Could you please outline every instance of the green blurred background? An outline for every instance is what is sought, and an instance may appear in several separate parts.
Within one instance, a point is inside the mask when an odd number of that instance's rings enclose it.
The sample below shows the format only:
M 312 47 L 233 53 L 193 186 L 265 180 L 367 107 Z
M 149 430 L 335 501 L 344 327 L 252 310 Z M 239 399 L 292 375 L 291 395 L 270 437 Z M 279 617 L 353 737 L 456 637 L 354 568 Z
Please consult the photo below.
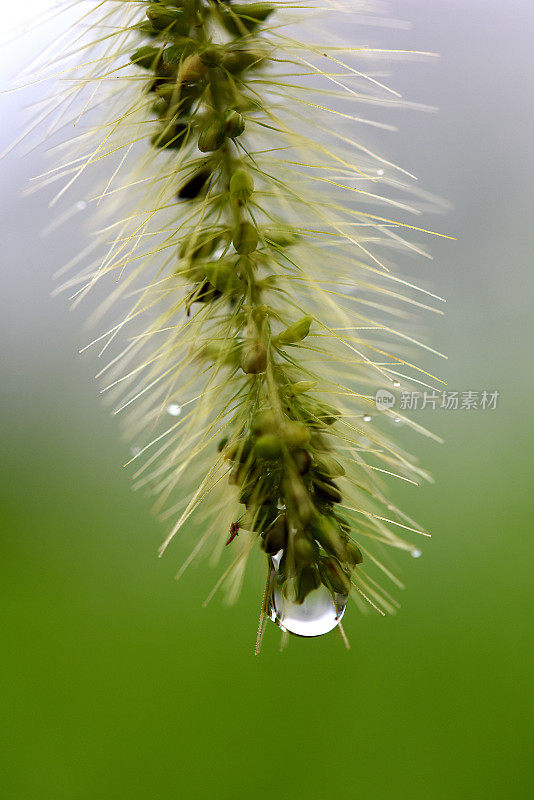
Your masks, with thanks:
M 76 355 L 88 337 L 82 328 L 87 309 L 69 313 L 64 297 L 51 299 L 52 273 L 84 241 L 78 216 L 66 235 L 40 239 L 39 231 L 50 218 L 43 196 L 18 197 L 25 182 L 47 164 L 43 148 L 3 161 L 1 212 L 3 288 L 0 304 L 2 358 L 0 379 L 2 610 L 2 795 L 11 800 L 140 800 L 183 796 L 194 798 L 425 798 L 526 798 L 532 796 L 532 516 L 531 511 L 532 365 L 533 109 L 530 85 L 534 13 L 530 2 L 395 0 L 391 15 L 414 22 L 413 30 L 382 30 L 375 36 L 386 46 L 439 50 L 440 62 L 396 65 L 393 85 L 415 100 L 440 106 L 439 115 L 398 113 L 400 133 L 383 140 L 383 151 L 419 175 L 425 188 L 451 198 L 456 210 L 431 224 L 458 236 L 458 243 L 434 242 L 435 262 L 421 265 L 421 274 L 449 298 L 448 317 L 429 330 L 433 343 L 451 356 L 444 369 L 450 388 L 501 391 L 497 411 L 418 414 L 447 441 L 444 446 L 405 437 L 435 475 L 436 485 L 396 495 L 433 534 L 420 560 L 398 559 L 407 587 L 398 616 L 384 619 L 349 609 L 344 621 L 353 646 L 347 653 L 335 635 L 316 640 L 293 640 L 281 655 L 277 629 L 269 625 L 261 658 L 252 656 L 261 582 L 254 564 L 237 607 L 227 608 L 217 597 L 206 610 L 200 605 L 220 573 L 197 563 L 177 585 L 172 578 L 187 549 L 178 543 L 162 561 L 155 557 L 163 532 L 150 516 L 148 500 L 131 492 L 129 476 L 120 468 L 129 454 L 92 381 L 96 359 Z M 2 140 L 9 141 L 21 124 L 20 107 L 28 98 L 5 95 Z M 17 43 L 1 61 L 3 79 L 24 59 L 24 49 Z

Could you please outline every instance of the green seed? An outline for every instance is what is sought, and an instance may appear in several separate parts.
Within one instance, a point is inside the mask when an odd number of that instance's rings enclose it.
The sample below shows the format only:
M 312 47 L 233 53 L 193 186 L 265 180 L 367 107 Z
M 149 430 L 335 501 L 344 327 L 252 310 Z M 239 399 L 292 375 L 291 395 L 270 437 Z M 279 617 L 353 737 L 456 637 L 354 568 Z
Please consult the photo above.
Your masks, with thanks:
M 241 254 L 249 254 L 256 250 L 258 243 L 258 234 L 255 227 L 249 221 L 244 221 L 235 229 L 233 237 L 233 244 L 236 251 Z
M 293 459 L 298 470 L 301 475 L 305 474 L 309 471 L 311 464 L 311 458 L 310 454 L 307 450 L 303 449 L 297 449 L 293 451 Z
M 240 280 L 237 276 L 233 267 L 223 262 L 218 261 L 216 262 L 208 262 L 205 266 L 205 273 L 211 285 L 221 292 L 228 291 L 234 291 L 241 286 Z
M 220 148 L 224 142 L 225 138 L 225 130 L 224 125 L 219 122 L 212 122 L 201 130 L 198 141 L 198 147 L 201 152 L 207 152 L 214 151 Z
M 259 341 L 244 347 L 241 358 L 241 368 L 245 374 L 257 374 L 265 372 L 267 364 L 267 352 L 264 346 Z
M 286 517 L 281 514 L 268 529 L 265 534 L 263 542 L 263 548 L 266 553 L 273 555 L 284 549 L 286 547 L 288 534 Z
M 286 421 L 283 427 L 283 435 L 286 442 L 289 447 L 295 447 L 300 448 L 304 447 L 309 443 L 311 434 L 306 425 L 300 422 L 294 421 Z
M 233 74 L 237 74 L 246 70 L 260 65 L 264 61 L 266 57 L 264 53 L 238 49 L 227 52 L 222 59 L 221 64 L 224 69 Z
M 238 168 L 233 174 L 230 180 L 230 192 L 233 197 L 243 203 L 246 203 L 254 191 L 254 182 L 252 177 L 248 171 L 243 168 Z
M 296 593 L 295 599 L 298 604 L 302 604 L 309 594 L 320 586 L 321 582 L 319 574 L 316 568 L 309 566 L 304 566 L 300 572 L 297 580 Z
M 206 66 L 212 68 L 216 67 L 221 61 L 223 57 L 223 49 L 215 45 L 211 45 L 199 53 L 199 57 Z
M 323 516 L 313 525 L 312 530 L 314 536 L 318 543 L 322 546 L 324 550 L 336 556 L 342 560 L 345 560 L 346 554 L 346 543 L 340 533 L 339 527 L 334 520 Z
M 149 6 L 146 12 L 147 16 L 155 30 L 161 31 L 171 29 L 175 32 L 186 33 L 189 23 L 189 21 L 183 10 L 166 8 L 155 4 Z
M 149 46 L 145 46 L 140 48 L 134 53 L 130 57 L 131 62 L 146 69 L 157 71 L 158 67 L 161 62 L 161 57 L 162 53 L 160 48 Z
M 345 595 L 349 594 L 351 587 L 350 577 L 345 573 L 340 564 L 336 559 L 322 557 L 319 561 L 319 571 L 324 584 L 335 593 Z
M 346 560 L 351 566 L 355 566 L 363 562 L 363 555 L 360 550 L 356 545 L 349 541 L 346 546 Z
M 307 392 L 312 389 L 316 387 L 317 383 L 316 381 L 304 381 L 299 381 L 291 385 L 289 391 L 294 396 Z
M 316 543 L 305 536 L 297 536 L 293 543 L 293 552 L 295 560 L 298 564 L 302 564 L 309 565 L 316 562 L 319 556 L 319 549 Z
M 259 3 L 237 4 L 233 3 L 228 9 L 221 7 L 221 18 L 227 31 L 233 35 L 238 36 L 242 35 L 247 31 L 251 32 L 257 28 L 276 8 L 268 3 Z
M 313 318 L 310 316 L 305 316 L 287 328 L 278 335 L 277 340 L 281 345 L 290 344 L 299 342 L 305 338 L 308 335 Z
M 233 109 L 229 109 L 225 115 L 225 128 L 227 137 L 234 139 L 241 135 L 245 129 L 245 121 L 242 115 Z
M 278 458 L 281 454 L 283 449 L 281 440 L 275 434 L 264 434 L 257 439 L 255 443 L 255 450 L 258 456 L 268 459 L 273 459 Z
M 335 459 L 328 455 L 323 455 L 314 457 L 314 466 L 317 471 L 324 475 L 331 477 L 331 478 L 344 476 L 346 473 L 344 467 Z

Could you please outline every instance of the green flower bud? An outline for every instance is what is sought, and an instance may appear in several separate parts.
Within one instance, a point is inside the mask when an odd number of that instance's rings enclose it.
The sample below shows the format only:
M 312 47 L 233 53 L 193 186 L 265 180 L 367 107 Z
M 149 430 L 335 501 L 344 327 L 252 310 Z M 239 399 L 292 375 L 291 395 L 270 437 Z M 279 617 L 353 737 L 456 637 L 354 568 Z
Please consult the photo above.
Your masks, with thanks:
M 319 570 L 322 581 L 332 592 L 339 594 L 345 595 L 349 594 L 351 587 L 350 578 L 342 568 L 339 562 L 335 559 L 324 557 L 319 559 Z
M 198 147 L 201 152 L 207 152 L 214 151 L 220 148 L 224 142 L 225 138 L 225 129 L 223 123 L 216 121 L 218 122 L 212 122 L 205 126 L 201 131 L 198 140 Z
M 130 57 L 131 62 L 148 70 L 158 71 L 157 70 L 161 62 L 161 57 L 162 53 L 160 48 L 149 46 L 143 46 L 133 53 Z
M 249 198 L 252 194 L 254 190 L 254 182 L 252 177 L 248 171 L 242 168 L 238 168 L 233 174 L 230 180 L 230 192 L 233 197 L 243 203 L 246 203 Z
M 329 455 L 323 455 L 314 457 L 314 468 L 321 474 L 332 478 L 344 476 L 346 473 L 344 467 L 337 461 Z
M 274 434 L 264 434 L 257 439 L 255 443 L 255 451 L 258 456 L 268 459 L 274 459 L 279 457 L 282 452 L 282 441 Z
M 231 50 L 224 54 L 220 65 L 226 70 L 232 74 L 237 74 L 251 68 L 259 66 L 265 59 L 265 54 L 258 51 L 254 51 L 238 49 L 236 50 Z
M 316 543 L 311 541 L 308 537 L 302 535 L 295 537 L 293 544 L 293 552 L 295 560 L 298 564 L 309 565 L 316 562 L 319 557 L 319 549 Z
M 316 387 L 317 383 L 316 381 L 304 381 L 299 381 L 291 385 L 289 391 L 294 396 L 307 392 L 312 389 Z
M 272 433 L 276 431 L 277 425 L 276 418 L 272 410 L 267 410 L 260 413 L 254 420 L 254 432 L 259 435 L 266 433 Z
M 273 5 L 266 3 L 257 3 L 237 4 L 233 3 L 228 9 L 221 7 L 221 18 L 226 29 L 230 33 L 235 36 L 239 36 L 256 29 L 275 9 Z
M 308 334 L 313 320 L 311 316 L 305 316 L 298 321 L 287 328 L 278 335 L 277 340 L 281 345 L 296 343 L 304 339 Z
M 334 483 L 328 479 L 323 480 L 314 479 L 313 486 L 316 497 L 320 500 L 330 503 L 340 503 L 342 500 L 342 494 Z
M 208 262 L 204 267 L 206 275 L 211 285 L 221 292 L 227 291 L 230 292 L 237 290 L 241 285 L 241 283 L 235 272 L 234 268 L 223 262 L 218 261 L 214 262 Z
M 241 254 L 249 254 L 256 250 L 258 242 L 258 234 L 255 227 L 249 221 L 243 221 L 235 230 L 233 236 L 233 244 L 236 251 Z
M 223 57 L 223 51 L 221 47 L 214 45 L 210 45 L 199 53 L 199 57 L 206 66 L 210 68 L 214 68 L 220 64 Z
M 257 374 L 265 372 L 267 364 L 267 352 L 264 346 L 259 342 L 255 342 L 244 347 L 241 358 L 241 368 L 245 374 Z
M 242 115 L 233 109 L 229 109 L 225 115 L 225 129 L 227 137 L 233 139 L 241 135 L 245 129 L 245 121 Z
M 181 64 L 179 69 L 178 78 L 181 83 L 195 83 L 202 79 L 207 74 L 207 68 L 201 59 L 198 53 L 194 53 L 186 58 Z
M 360 550 L 356 545 L 351 542 L 347 542 L 346 549 L 346 560 L 351 566 L 355 566 L 363 562 L 363 556 Z
M 313 536 L 326 552 L 336 556 L 344 561 L 346 557 L 346 542 L 341 535 L 339 527 L 332 518 L 323 516 L 318 521 L 313 524 L 312 529 Z
M 220 232 L 205 231 L 203 232 L 198 232 L 188 237 L 183 241 L 179 251 L 180 258 L 188 258 L 192 259 L 209 257 L 219 242 L 221 237 Z
M 283 430 L 283 435 L 286 442 L 289 447 L 296 447 L 300 448 L 304 447 L 309 443 L 311 435 L 309 430 L 305 424 L 295 421 L 288 421 L 284 423 Z
M 161 4 L 153 4 L 148 7 L 146 13 L 154 29 L 160 31 L 173 30 L 173 32 L 186 33 L 189 25 L 189 21 L 187 16 L 182 9 L 175 9 L 163 7 Z
M 308 566 L 304 566 L 300 572 L 296 584 L 296 595 L 295 599 L 298 604 L 302 604 L 307 596 L 313 591 L 317 589 L 321 584 L 319 573 L 315 567 Z

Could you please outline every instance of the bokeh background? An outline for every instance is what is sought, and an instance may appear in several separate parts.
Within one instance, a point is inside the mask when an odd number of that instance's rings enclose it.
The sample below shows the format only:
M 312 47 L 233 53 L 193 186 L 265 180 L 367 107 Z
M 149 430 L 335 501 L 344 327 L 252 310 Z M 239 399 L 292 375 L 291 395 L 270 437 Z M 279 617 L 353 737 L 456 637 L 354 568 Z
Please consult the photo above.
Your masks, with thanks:
M 84 244 L 84 210 L 74 216 L 65 234 L 43 238 L 39 232 L 52 220 L 44 195 L 19 196 L 29 179 L 49 165 L 44 146 L 1 162 L 0 228 L 2 261 L 0 386 L 2 609 L 2 795 L 10 800 L 154 800 L 161 798 L 361 798 L 411 800 L 532 797 L 532 573 L 534 557 L 532 515 L 532 250 L 534 245 L 532 51 L 534 11 L 530 0 L 393 0 L 390 16 L 412 22 L 412 27 L 382 28 L 371 35 L 385 46 L 439 51 L 439 61 L 394 64 L 393 85 L 414 101 L 439 106 L 440 113 L 394 112 L 399 133 L 379 137 L 382 152 L 417 173 L 426 189 L 449 198 L 455 208 L 444 218 L 425 221 L 458 237 L 457 243 L 434 241 L 434 262 L 409 265 L 448 299 L 448 317 L 429 323 L 429 340 L 450 355 L 443 370 L 451 389 L 500 391 L 498 410 L 418 415 L 446 440 L 443 446 L 408 437 L 437 484 L 397 496 L 433 534 L 420 560 L 404 559 L 400 565 L 407 587 L 398 616 L 384 619 L 350 610 L 345 619 L 353 649 L 347 653 L 336 636 L 293 642 L 281 655 L 277 630 L 270 625 L 260 659 L 252 655 L 259 603 L 257 579 L 248 579 L 239 605 L 229 608 L 216 599 L 204 610 L 201 604 L 219 572 L 196 566 L 177 585 L 171 578 L 187 551 L 179 545 L 163 561 L 155 556 L 162 534 L 143 495 L 133 494 L 123 464 L 129 453 L 92 380 L 97 367 L 93 354 L 80 358 L 87 308 L 69 312 L 65 297 L 51 297 L 52 272 Z M 2 84 L 23 67 L 39 40 L 39 31 L 4 48 L 0 55 Z M 1 140 L 6 145 L 22 127 L 22 108 L 32 96 L 3 94 Z M 27 3 L 27 13 L 47 3 Z

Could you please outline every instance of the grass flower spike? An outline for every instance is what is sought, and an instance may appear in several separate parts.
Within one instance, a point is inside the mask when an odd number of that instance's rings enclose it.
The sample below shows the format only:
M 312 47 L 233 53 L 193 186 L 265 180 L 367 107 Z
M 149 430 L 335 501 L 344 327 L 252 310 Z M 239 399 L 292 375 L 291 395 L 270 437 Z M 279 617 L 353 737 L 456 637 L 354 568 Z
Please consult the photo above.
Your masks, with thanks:
M 101 183 L 94 195 L 96 231 L 90 245 L 63 270 L 63 287 L 79 303 L 96 284 L 101 303 L 92 320 L 101 326 L 94 344 L 105 361 L 99 376 L 118 413 L 125 416 L 133 447 L 134 483 L 155 495 L 155 510 L 169 528 L 162 554 L 182 529 L 195 541 L 180 574 L 197 555 L 229 559 L 218 582 L 236 599 L 250 552 L 262 549 L 268 568 L 257 648 L 270 617 L 286 633 L 308 637 L 326 633 L 339 625 L 349 597 L 384 614 L 397 606 L 382 582 L 400 583 L 389 568 L 384 546 L 415 553 L 423 530 L 390 501 L 384 478 L 416 484 L 428 477 L 413 458 L 389 440 L 398 420 L 426 435 L 430 433 L 392 409 L 376 409 L 376 390 L 441 385 L 417 359 L 417 351 L 439 356 L 419 338 L 412 312 L 439 311 L 440 298 L 402 279 L 393 265 L 397 250 L 426 254 L 422 246 L 404 239 L 406 233 L 422 236 L 431 233 L 395 218 L 419 213 L 419 199 L 408 173 L 375 154 L 363 140 L 377 123 L 367 118 L 361 108 L 404 102 L 384 82 L 378 65 L 390 54 L 358 44 L 360 14 L 369 14 L 368 2 L 226 2 L 222 0 L 106 0 L 75 5 L 83 10 L 67 44 L 61 41 L 42 69 L 53 71 L 65 91 L 42 102 L 41 119 L 74 136 L 56 146 L 62 165 L 48 173 L 44 183 L 61 182 L 54 204 L 82 180 L 92 164 Z M 352 40 L 345 45 L 334 33 L 345 27 Z

